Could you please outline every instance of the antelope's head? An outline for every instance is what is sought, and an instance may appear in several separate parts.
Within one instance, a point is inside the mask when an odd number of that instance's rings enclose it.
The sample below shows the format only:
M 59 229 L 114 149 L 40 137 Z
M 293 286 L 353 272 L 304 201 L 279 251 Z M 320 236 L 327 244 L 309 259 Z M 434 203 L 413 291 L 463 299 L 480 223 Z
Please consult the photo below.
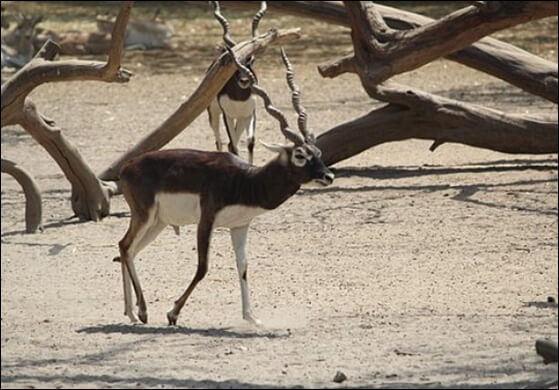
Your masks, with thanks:
M 279 121 L 281 133 L 294 144 L 289 146 L 275 144 L 271 145 L 261 142 L 268 149 L 279 154 L 279 161 L 288 168 L 290 174 L 297 183 L 302 184 L 313 182 L 326 186 L 332 184 L 335 175 L 326 167 L 321 158 L 321 151 L 315 144 L 315 136 L 307 130 L 307 117 L 306 112 L 300 101 L 300 92 L 294 81 L 294 75 L 292 67 L 282 47 L 281 53 L 283 61 L 286 67 L 286 78 L 292 94 L 292 104 L 298 115 L 298 126 L 300 134 L 290 129 L 287 120 L 282 112 L 272 105 L 271 99 L 265 90 L 256 84 L 256 79 L 251 71 L 238 61 L 231 49 L 227 48 L 240 72 L 250 79 L 252 92 L 262 98 L 267 112 Z
M 223 38 L 225 45 L 222 49 L 222 51 L 226 51 L 236 45 L 236 43 L 231 37 L 229 33 L 229 23 L 221 13 L 220 10 L 220 6 L 218 1 L 211 1 L 214 11 L 214 16 L 222 26 L 223 30 Z M 254 38 L 258 33 L 258 26 L 267 9 L 266 2 L 262 0 L 260 9 L 253 18 L 252 23 L 252 37 Z M 237 70 L 233 77 L 237 84 L 242 89 L 246 89 L 251 87 L 251 80 L 247 75 L 239 70 Z M 252 68 L 254 61 L 254 56 L 249 56 L 245 62 L 244 60 L 243 66 L 251 71 L 254 76 L 255 74 Z
M 17 26 L 10 35 L 10 40 L 9 44 L 13 47 L 19 51 L 32 45 L 32 40 L 36 33 L 36 25 L 43 20 L 43 16 L 37 16 L 35 17 L 31 16 L 26 16 L 20 13 L 17 16 Z

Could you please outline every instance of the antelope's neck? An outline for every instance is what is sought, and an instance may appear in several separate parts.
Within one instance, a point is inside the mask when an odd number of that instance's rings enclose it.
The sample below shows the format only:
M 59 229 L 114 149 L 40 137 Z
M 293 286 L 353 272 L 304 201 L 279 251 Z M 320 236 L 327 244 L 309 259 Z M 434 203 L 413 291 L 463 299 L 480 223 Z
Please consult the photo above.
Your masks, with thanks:
M 252 168 L 247 176 L 247 181 L 243 187 L 244 197 L 251 200 L 251 203 L 265 209 L 275 209 L 297 192 L 301 185 L 294 181 L 289 173 L 277 158 L 264 165 L 265 166 Z
M 234 101 L 245 101 L 250 98 L 252 93 L 250 88 L 242 88 L 238 86 L 237 81 L 233 76 L 226 84 L 223 88 L 219 93 L 219 97 L 225 95 L 230 99 Z

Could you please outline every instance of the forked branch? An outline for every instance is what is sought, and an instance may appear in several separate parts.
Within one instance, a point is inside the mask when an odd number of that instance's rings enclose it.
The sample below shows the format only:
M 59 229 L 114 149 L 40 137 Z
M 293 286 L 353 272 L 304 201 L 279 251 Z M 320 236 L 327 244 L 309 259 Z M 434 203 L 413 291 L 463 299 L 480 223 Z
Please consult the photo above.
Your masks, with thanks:
M 378 84 L 395 75 L 415 69 L 436 59 L 462 49 L 492 33 L 519 24 L 545 17 L 557 15 L 557 3 L 541 1 L 511 2 L 497 2 L 498 6 L 487 6 L 479 7 L 469 6 L 452 13 L 437 21 L 409 30 L 394 30 L 386 24 L 381 14 L 372 2 L 348 2 L 344 3 L 347 9 L 349 22 L 351 26 L 356 60 L 359 64 L 359 69 L 366 69 L 366 72 L 358 72 L 362 78 L 367 77 L 370 83 Z

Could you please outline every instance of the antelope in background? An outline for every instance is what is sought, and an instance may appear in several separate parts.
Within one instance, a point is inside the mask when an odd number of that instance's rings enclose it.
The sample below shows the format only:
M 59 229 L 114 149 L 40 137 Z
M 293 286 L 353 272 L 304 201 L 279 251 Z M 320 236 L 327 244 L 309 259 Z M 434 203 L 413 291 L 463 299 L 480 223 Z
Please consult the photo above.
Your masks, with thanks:
M 48 39 L 57 42 L 60 47 L 60 54 L 64 55 L 87 54 L 107 54 L 110 48 L 112 30 L 117 17 L 106 14 L 100 14 L 96 16 L 97 31 L 90 31 L 74 30 L 63 32 L 57 32 L 46 29 L 38 29 L 38 33 L 32 41 L 37 52 Z M 174 30 L 160 19 L 158 17 L 160 11 L 158 8 L 151 20 L 130 20 L 126 29 L 124 45 L 124 49 L 129 50 L 139 49 L 143 50 L 158 49 L 171 49 L 175 47 L 168 41 L 174 34 Z
M 0 14 L 1 28 L 9 29 L 10 24 L 8 20 L 5 16 L 4 11 L 5 13 L 5 9 L 2 5 L 1 7 L 1 12 Z
M 42 20 L 42 16 L 32 17 L 19 13 L 17 16 L 17 25 L 12 31 L 2 34 L 1 49 L 1 68 L 8 67 L 21 68 L 32 59 L 35 53 L 35 49 L 33 43 L 36 33 L 36 25 Z M 6 19 L 2 16 L 2 27 L 9 25 Z
M 220 116 L 222 114 L 229 142 L 228 151 L 239 156 L 238 145 L 241 135 L 246 131 L 247 137 L 248 161 L 252 164 L 255 139 L 255 111 L 256 99 L 251 90 L 250 78 L 238 70 L 231 78 L 208 107 L 209 121 L 215 136 L 217 150 L 222 152 L 223 146 L 220 134 Z M 213 0 L 214 15 L 223 27 L 223 39 L 225 43 L 225 50 L 236 45 L 229 35 L 229 24 L 220 12 L 219 2 Z M 257 34 L 258 25 L 267 8 L 266 1 L 262 1 L 260 10 L 255 14 L 252 24 L 252 37 L 254 38 Z M 254 76 L 252 68 L 254 57 L 250 56 L 244 64 Z
M 131 210 L 131 218 L 127 232 L 119 243 L 120 255 L 114 261 L 120 261 L 123 278 L 125 313 L 133 323 L 138 319 L 133 312 L 131 290 L 132 284 L 137 299 L 138 317 L 144 324 L 148 321 L 146 304 L 134 264 L 134 257 L 145 247 L 168 225 L 177 226 L 188 224 L 197 224 L 197 241 L 198 263 L 197 270 L 191 282 L 167 314 L 168 325 L 175 325 L 181 309 L 196 286 L 205 277 L 208 267 L 208 255 L 212 232 L 215 227 L 229 227 L 235 255 L 241 290 L 243 319 L 256 324 L 260 323 L 251 310 L 247 280 L 246 242 L 249 225 L 253 218 L 279 206 L 295 194 L 301 185 L 313 181 L 327 186 L 333 182 L 334 176 L 322 161 L 320 151 L 314 144 L 314 136 L 307 131 L 305 112 L 300 103 L 298 87 L 294 84 L 291 65 L 282 49 L 282 57 L 287 70 L 287 77 L 292 93 L 293 104 L 299 115 L 299 134 L 289 129 L 287 120 L 281 111 L 273 106 L 267 93 L 257 85 L 255 76 L 235 58 L 231 48 L 227 47 L 237 66 L 249 80 L 251 91 L 263 99 L 267 112 L 278 120 L 282 134 L 295 145 L 288 146 L 263 144 L 278 155 L 264 166 L 256 167 L 230 153 L 201 151 L 186 149 L 163 150 L 146 153 L 126 163 L 119 174 L 124 196 Z
M 130 20 L 127 26 L 125 36 L 124 48 L 130 50 L 138 49 L 142 50 L 159 49 L 170 49 L 175 48 L 169 42 L 175 33 L 172 27 L 168 26 L 159 17 L 160 9 L 156 9 L 155 13 L 151 20 Z M 96 15 L 97 28 L 101 32 L 111 34 L 117 17 L 106 15 Z

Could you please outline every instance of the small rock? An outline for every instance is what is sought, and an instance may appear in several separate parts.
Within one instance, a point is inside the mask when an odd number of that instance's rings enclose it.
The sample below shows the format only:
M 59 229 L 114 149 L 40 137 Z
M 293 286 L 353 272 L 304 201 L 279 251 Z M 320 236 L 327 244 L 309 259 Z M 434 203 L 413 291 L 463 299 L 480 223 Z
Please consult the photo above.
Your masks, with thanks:
M 553 303 L 555 302 L 555 298 L 552 296 L 548 296 L 547 298 L 547 302 L 549 303 Z
M 340 383 L 346 380 L 347 378 L 347 377 L 343 372 L 339 371 L 337 371 L 333 379 L 334 382 L 339 383 Z

